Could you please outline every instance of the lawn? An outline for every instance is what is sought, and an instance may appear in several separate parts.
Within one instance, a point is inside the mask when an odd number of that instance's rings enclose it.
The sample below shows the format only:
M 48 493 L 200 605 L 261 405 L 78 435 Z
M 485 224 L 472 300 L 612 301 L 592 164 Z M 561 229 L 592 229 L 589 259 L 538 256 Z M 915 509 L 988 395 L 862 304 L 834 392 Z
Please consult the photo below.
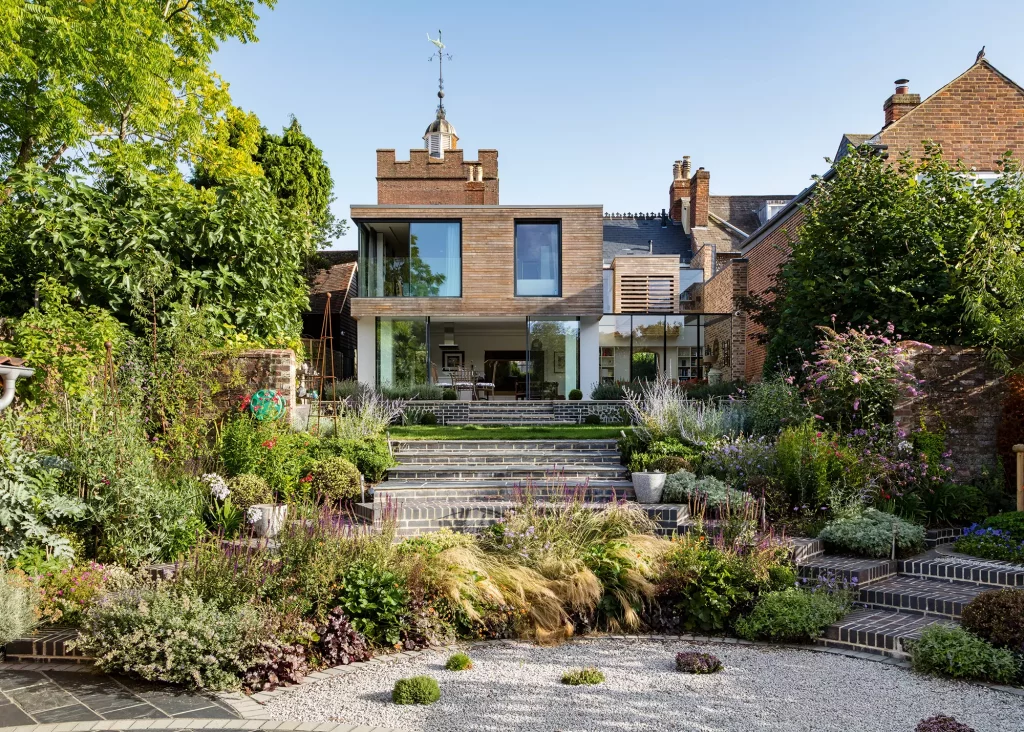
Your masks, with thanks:
M 619 425 L 562 425 L 540 426 L 465 426 L 414 425 L 391 427 L 390 434 L 391 439 L 423 440 L 518 440 L 541 439 L 617 439 L 623 430 L 631 431 L 631 428 Z

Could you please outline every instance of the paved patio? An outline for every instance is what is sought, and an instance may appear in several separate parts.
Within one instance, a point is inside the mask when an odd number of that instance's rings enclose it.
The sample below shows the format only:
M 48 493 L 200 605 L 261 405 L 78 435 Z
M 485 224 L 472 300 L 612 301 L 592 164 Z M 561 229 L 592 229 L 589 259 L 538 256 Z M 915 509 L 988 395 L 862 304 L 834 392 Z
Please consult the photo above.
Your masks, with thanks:
M 207 695 L 175 689 L 171 687 L 86 671 L 40 670 L 0 670 L 0 727 L 41 724 L 114 720 L 173 719 L 238 719 L 239 715 L 224 703 Z

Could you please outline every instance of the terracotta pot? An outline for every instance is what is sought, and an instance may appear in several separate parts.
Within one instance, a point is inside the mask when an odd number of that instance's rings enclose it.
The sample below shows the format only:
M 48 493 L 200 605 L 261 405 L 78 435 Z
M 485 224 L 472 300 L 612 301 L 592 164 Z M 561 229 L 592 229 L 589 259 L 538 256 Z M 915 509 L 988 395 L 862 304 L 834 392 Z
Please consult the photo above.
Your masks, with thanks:
M 663 490 L 667 475 L 662 472 L 633 472 L 631 475 L 635 493 L 638 502 L 644 504 L 656 504 L 661 502 Z

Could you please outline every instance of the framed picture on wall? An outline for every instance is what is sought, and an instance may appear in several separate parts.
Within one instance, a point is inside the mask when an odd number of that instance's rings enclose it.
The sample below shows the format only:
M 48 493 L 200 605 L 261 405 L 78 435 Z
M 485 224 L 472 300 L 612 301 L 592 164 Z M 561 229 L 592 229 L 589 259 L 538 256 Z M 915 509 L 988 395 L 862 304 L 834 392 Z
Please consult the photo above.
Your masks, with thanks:
M 446 351 L 443 355 L 443 367 L 445 371 L 449 371 L 462 369 L 464 365 L 464 351 Z
M 565 374 L 566 359 L 566 355 L 564 351 L 559 351 L 554 353 L 554 373 L 559 374 Z

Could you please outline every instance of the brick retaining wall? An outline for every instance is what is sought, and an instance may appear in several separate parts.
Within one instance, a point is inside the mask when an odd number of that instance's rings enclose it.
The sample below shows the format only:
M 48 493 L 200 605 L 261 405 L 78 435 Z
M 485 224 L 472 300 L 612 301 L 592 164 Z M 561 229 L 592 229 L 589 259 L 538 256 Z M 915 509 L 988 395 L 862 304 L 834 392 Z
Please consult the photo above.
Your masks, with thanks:
M 624 402 L 615 400 L 553 400 L 547 403 L 552 406 L 556 421 L 570 423 L 581 423 L 588 414 L 598 414 L 604 424 L 616 424 L 622 421 L 621 412 Z M 408 403 L 410 407 L 432 412 L 438 418 L 438 424 L 447 424 L 452 421 L 463 422 L 472 419 L 470 402 L 454 400 L 416 400 Z M 510 402 L 494 402 L 494 404 L 514 404 Z M 472 403 L 479 405 L 489 403 L 485 401 Z M 523 404 L 535 404 L 539 402 L 519 402 Z

